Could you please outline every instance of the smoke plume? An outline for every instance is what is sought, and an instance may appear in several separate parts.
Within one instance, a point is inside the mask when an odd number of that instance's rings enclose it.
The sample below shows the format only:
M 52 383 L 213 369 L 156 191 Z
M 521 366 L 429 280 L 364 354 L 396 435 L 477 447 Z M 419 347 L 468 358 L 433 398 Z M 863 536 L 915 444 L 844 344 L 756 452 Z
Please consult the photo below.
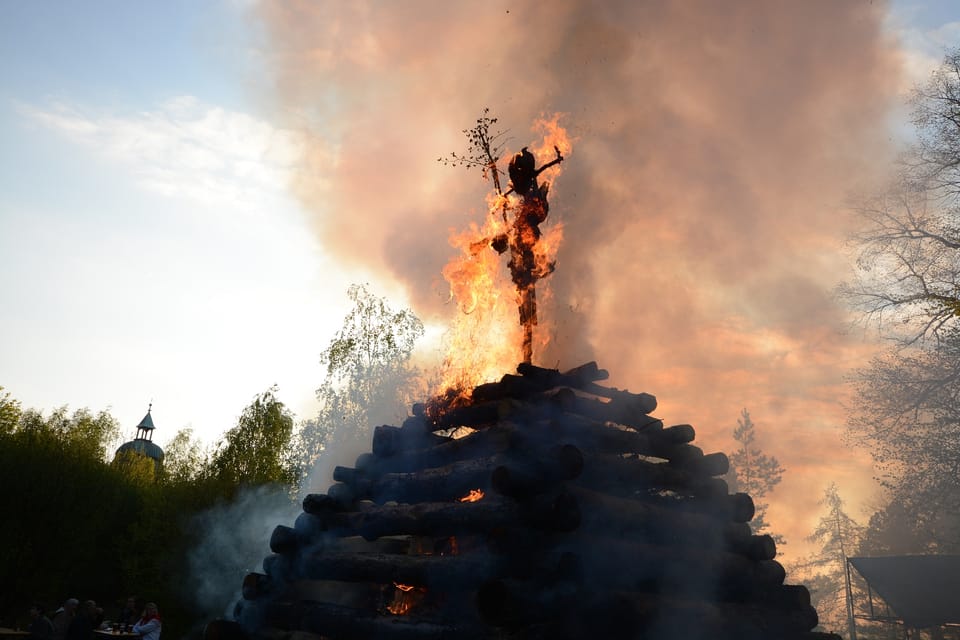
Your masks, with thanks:
M 896 50 L 882 31 L 885 3 L 783 0 L 654 2 L 491 2 L 480 3 L 266 2 L 258 14 L 266 23 L 265 63 L 275 81 L 277 113 L 302 134 L 305 168 L 294 186 L 325 246 L 348 266 L 360 266 L 405 284 L 420 316 L 428 320 L 452 312 L 439 273 L 452 254 L 447 235 L 486 214 L 483 196 L 490 188 L 475 172 L 441 166 L 435 158 L 466 147 L 462 134 L 488 106 L 510 132 L 512 152 L 534 141 L 528 127 L 539 114 L 560 112 L 575 145 L 551 194 L 551 222 L 563 221 L 565 238 L 551 282 L 554 303 L 541 314 L 554 325 L 555 341 L 535 363 L 564 368 L 595 358 L 620 386 L 657 395 L 666 422 L 691 422 L 708 445 L 725 449 L 741 408 L 748 407 L 765 439 L 759 444 L 787 468 L 768 515 L 775 529 L 796 540 L 811 527 L 822 484 L 834 478 L 842 488 L 865 489 L 869 483 L 868 457 L 839 448 L 843 375 L 863 358 L 866 347 L 845 333 L 846 316 L 829 294 L 844 272 L 839 247 L 851 223 L 842 211 L 848 193 L 868 183 L 889 156 L 885 120 L 900 79 Z

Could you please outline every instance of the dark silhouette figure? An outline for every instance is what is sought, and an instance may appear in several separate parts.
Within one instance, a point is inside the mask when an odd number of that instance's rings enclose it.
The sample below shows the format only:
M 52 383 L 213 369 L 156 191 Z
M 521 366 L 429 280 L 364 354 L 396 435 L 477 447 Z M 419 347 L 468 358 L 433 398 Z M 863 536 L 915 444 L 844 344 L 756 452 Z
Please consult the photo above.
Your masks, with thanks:
M 535 283 L 553 272 L 555 263 L 537 265 L 535 247 L 542 234 L 538 226 L 546 219 L 549 209 L 547 201 L 548 184 L 540 185 L 536 178 L 546 169 L 563 161 L 559 149 L 555 147 L 557 158 L 537 169 L 534 155 L 525 147 L 510 160 L 508 171 L 511 183 L 511 191 L 520 196 L 520 204 L 516 212 L 509 238 L 501 236 L 493 240 L 492 247 L 500 253 L 510 249 L 509 271 L 518 293 L 518 307 L 520 324 L 523 329 L 523 341 L 522 345 L 523 361 L 528 363 L 532 362 L 532 345 L 533 327 L 537 325 L 537 315 Z

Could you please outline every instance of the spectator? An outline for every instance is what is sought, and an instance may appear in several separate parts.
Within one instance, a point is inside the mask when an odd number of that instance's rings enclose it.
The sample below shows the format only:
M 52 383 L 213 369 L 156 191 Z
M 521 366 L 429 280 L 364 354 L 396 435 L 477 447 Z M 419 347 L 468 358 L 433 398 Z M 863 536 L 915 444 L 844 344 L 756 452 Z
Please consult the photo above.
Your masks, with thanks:
M 121 610 L 118 618 L 117 623 L 131 628 L 138 620 L 140 617 L 137 612 L 136 601 L 136 596 L 129 596 L 126 600 L 124 605 Z
M 145 609 L 141 618 L 133 627 L 132 631 L 141 635 L 142 640 L 160 640 L 161 628 L 161 621 L 156 603 L 149 602 L 145 605 Z
M 54 632 L 54 627 L 52 622 L 44 613 L 42 605 L 34 602 L 29 611 L 31 621 L 28 628 L 31 640 L 51 640 Z
M 75 598 L 70 598 L 64 602 L 63 606 L 57 610 L 52 621 L 53 627 L 53 640 L 65 640 L 66 634 L 71 622 L 74 618 L 79 601 Z
M 70 623 L 64 640 L 93 640 L 93 631 L 100 625 L 102 614 L 102 610 L 98 608 L 95 601 L 91 600 L 87 600 L 82 605 L 77 608 L 77 612 Z

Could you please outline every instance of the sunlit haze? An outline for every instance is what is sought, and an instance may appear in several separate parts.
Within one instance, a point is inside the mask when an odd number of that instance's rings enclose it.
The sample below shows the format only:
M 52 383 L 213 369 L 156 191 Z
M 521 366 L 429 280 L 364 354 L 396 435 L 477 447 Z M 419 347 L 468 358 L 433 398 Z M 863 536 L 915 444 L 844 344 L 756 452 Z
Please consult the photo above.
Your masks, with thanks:
M 277 383 L 280 397 L 302 420 L 317 412 L 314 391 L 324 379 L 319 357 L 346 314 L 348 284 L 363 282 L 396 305 L 410 305 L 438 334 L 456 311 L 440 271 L 455 253 L 447 239 L 484 215 L 489 187 L 477 172 L 443 166 L 435 159 L 465 146 L 461 132 L 488 106 L 509 132 L 509 151 L 540 142 L 531 127 L 538 115 L 559 113 L 575 144 L 551 195 L 551 221 L 565 225 L 546 314 L 553 339 L 536 363 L 565 369 L 595 358 L 618 387 L 655 394 L 666 423 L 692 423 L 704 450 L 725 450 L 742 407 L 750 410 L 765 452 L 778 458 L 787 472 L 772 498 L 768 520 L 788 538 L 788 553 L 801 549 L 824 486 L 834 480 L 858 512 L 876 498 L 868 453 L 842 444 L 844 379 L 874 348 L 875 335 L 852 325 L 831 294 L 845 274 L 850 201 L 882 180 L 910 130 L 903 98 L 960 40 L 960 12 L 952 0 L 756 2 L 588 3 L 427 3 L 203 2 L 127 3 L 118 0 L 90 3 L 2 3 L 0 11 L 0 264 L 4 284 L 0 317 L 0 384 L 26 407 L 110 409 L 129 437 L 151 402 L 160 445 L 185 426 L 214 444 L 256 394 Z

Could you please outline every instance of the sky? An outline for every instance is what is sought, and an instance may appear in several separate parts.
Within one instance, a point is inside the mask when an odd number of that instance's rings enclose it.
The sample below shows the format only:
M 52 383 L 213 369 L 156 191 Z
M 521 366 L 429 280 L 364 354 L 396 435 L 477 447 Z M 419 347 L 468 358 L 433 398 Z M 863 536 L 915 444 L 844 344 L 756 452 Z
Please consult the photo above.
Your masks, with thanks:
M 861 509 L 876 499 L 868 455 L 842 442 L 844 379 L 875 347 L 870 331 L 852 328 L 831 293 L 846 271 L 843 238 L 851 230 L 850 199 L 881 181 L 910 130 L 903 98 L 960 40 L 960 12 L 951 1 L 760 2 L 606 3 L 599 11 L 569 0 L 544 11 L 535 3 L 346 3 L 219 1 L 48 3 L 0 0 L 0 273 L 0 384 L 26 407 L 109 409 L 129 437 L 150 403 L 161 446 L 184 426 L 214 445 L 254 396 L 276 383 L 279 397 L 302 419 L 316 414 L 314 391 L 324 380 L 318 358 L 348 312 L 347 286 L 363 282 L 398 306 L 410 305 L 437 333 L 454 315 L 439 271 L 454 253 L 446 238 L 485 215 L 480 175 L 444 167 L 435 158 L 465 146 L 461 134 L 488 105 L 509 132 L 510 151 L 538 141 L 530 126 L 539 114 L 559 113 L 575 144 L 551 192 L 551 223 L 563 225 L 565 238 L 544 310 L 553 341 L 540 362 L 562 368 L 594 359 L 611 372 L 611 385 L 656 394 L 667 423 L 692 423 L 705 450 L 725 449 L 742 408 L 748 408 L 762 435 L 760 445 L 788 469 L 768 519 L 795 539 L 816 520 L 816 501 L 831 479 Z

